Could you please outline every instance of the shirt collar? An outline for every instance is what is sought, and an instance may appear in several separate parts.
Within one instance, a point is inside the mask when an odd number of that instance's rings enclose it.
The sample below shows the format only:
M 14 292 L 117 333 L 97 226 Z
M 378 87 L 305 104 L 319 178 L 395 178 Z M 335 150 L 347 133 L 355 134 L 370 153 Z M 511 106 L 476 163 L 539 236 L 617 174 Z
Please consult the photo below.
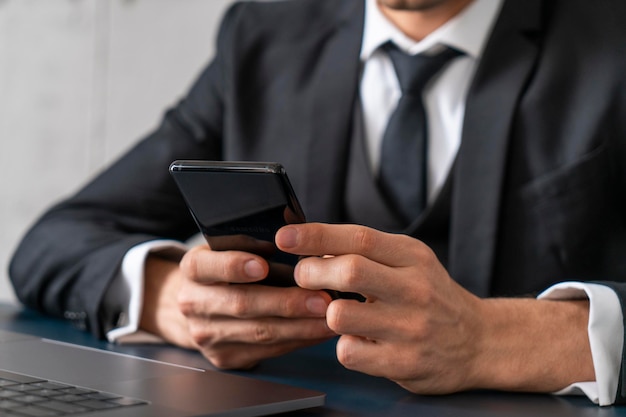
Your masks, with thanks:
M 384 16 L 378 7 L 377 0 L 366 0 L 364 34 L 361 49 L 361 59 L 365 61 L 383 44 L 391 40 L 399 47 L 409 54 L 414 54 L 426 51 L 445 45 L 453 47 L 476 59 L 480 57 L 492 27 L 500 10 L 503 0 L 475 0 L 460 13 L 419 42 L 416 42 L 405 35 Z

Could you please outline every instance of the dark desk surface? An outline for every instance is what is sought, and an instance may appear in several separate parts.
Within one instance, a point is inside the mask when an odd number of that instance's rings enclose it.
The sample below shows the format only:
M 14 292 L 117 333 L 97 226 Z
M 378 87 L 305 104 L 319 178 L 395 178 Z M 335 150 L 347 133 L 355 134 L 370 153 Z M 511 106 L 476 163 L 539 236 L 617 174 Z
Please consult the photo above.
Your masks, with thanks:
M 349 371 L 339 365 L 334 355 L 334 341 L 301 350 L 282 357 L 265 361 L 253 371 L 233 373 L 327 392 L 326 406 L 293 414 L 297 416 L 405 416 L 436 417 L 451 416 L 455 417 L 492 416 L 561 416 L 565 417 L 590 416 L 599 417 L 626 416 L 626 407 L 597 407 L 584 397 L 559 397 L 548 395 L 513 394 L 493 392 L 475 392 L 436 397 L 414 395 L 386 380 L 372 377 Z M 200 368 L 211 368 L 210 364 L 198 353 L 184 350 L 172 346 L 148 345 L 119 346 L 96 340 L 86 333 L 73 328 L 69 323 L 40 315 L 32 311 L 6 304 L 0 304 L 0 328 L 38 335 L 43 337 Z

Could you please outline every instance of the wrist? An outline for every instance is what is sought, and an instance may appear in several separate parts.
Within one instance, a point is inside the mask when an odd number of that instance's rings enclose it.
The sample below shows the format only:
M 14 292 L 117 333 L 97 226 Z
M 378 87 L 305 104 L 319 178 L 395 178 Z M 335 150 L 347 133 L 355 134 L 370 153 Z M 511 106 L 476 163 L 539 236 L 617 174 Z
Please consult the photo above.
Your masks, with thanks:
M 555 392 L 575 382 L 595 380 L 595 378 L 587 331 L 588 317 L 588 301 L 555 301 L 530 299 L 494 298 L 482 300 L 481 309 L 482 324 L 477 340 L 478 352 L 472 368 L 475 388 L 480 388 L 529 392 Z
M 151 255 L 146 258 L 144 280 L 144 299 L 140 324 L 140 328 L 163 338 L 175 344 L 187 347 L 194 347 L 186 327 L 186 319 L 179 309 L 177 300 L 180 284 L 180 272 L 178 263 L 158 256 Z

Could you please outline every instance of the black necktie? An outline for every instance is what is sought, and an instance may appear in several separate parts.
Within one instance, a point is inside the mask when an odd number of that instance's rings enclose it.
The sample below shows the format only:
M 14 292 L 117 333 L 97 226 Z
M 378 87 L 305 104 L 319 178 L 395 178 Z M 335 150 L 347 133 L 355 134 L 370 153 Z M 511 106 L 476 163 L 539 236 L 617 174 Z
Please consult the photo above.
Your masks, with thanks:
M 459 50 L 448 48 L 435 55 L 408 55 L 399 50 L 391 42 L 383 45 L 392 61 L 396 71 L 402 94 L 397 106 L 390 118 L 382 141 L 381 162 L 379 176 L 379 182 L 383 192 L 397 210 L 402 219 L 408 224 L 417 218 L 426 205 L 427 139 L 427 119 L 422 97 L 422 90 L 431 78 L 451 59 L 462 54 Z

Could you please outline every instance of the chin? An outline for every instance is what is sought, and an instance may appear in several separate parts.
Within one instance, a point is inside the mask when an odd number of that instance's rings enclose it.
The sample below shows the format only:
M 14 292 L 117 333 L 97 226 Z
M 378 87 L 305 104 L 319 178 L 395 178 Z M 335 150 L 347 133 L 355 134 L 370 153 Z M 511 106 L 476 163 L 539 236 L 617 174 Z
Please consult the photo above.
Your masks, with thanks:
M 390 9 L 398 10 L 417 11 L 423 11 L 431 9 L 447 4 L 458 2 L 460 0 L 377 0 L 379 4 Z

